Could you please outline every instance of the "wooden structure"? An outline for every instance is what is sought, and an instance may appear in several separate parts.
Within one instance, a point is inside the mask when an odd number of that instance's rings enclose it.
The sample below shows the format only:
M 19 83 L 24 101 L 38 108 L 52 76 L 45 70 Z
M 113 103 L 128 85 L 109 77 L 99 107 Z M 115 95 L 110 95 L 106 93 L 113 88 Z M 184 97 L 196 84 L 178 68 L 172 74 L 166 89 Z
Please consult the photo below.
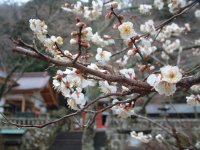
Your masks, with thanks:
M 41 111 L 45 111 L 46 108 L 51 108 L 56 107 L 58 106 L 58 102 L 54 91 L 51 83 L 49 74 L 46 72 L 27 72 L 22 74 L 18 73 L 14 73 L 11 78 L 12 79 L 8 79 L 17 83 L 17 86 L 13 87 L 10 91 L 5 97 L 4 95 L 4 105 L 8 105 L 13 108 L 10 109 L 17 111 L 18 112 L 33 112 L 37 114 L 38 112 L 38 115 Z M 6 79 L 6 76 L 4 76 L 4 79 Z M 3 78 L 2 76 L 1 79 Z

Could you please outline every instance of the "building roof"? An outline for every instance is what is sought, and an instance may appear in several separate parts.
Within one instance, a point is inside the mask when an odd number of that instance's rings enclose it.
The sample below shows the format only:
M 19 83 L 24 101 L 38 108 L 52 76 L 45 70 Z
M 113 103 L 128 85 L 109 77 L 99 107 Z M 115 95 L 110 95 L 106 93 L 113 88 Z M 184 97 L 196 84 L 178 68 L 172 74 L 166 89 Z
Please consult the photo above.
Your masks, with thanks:
M 26 72 L 22 74 L 20 73 L 15 73 L 12 75 L 12 79 L 16 81 L 18 84 L 18 86 L 12 88 L 11 91 L 12 94 L 16 94 L 18 95 L 23 94 L 33 94 L 39 91 L 44 100 L 47 105 L 51 107 L 52 106 L 57 106 L 58 104 L 58 102 L 50 81 L 50 74 L 49 76 L 48 72 Z
M 50 77 L 47 72 L 27 72 L 22 74 L 18 73 L 14 73 L 12 77 L 12 79 L 14 79 L 19 85 L 13 88 L 12 89 L 12 93 L 31 93 L 43 90 L 48 83 L 50 79 Z

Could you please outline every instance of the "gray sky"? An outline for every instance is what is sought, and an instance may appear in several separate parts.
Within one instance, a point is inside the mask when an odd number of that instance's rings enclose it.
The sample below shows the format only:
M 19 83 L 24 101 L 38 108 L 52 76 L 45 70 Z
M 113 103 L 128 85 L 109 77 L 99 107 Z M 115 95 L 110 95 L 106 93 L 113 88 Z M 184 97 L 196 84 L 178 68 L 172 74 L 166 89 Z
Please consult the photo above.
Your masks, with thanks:
M 0 0 L 0 4 L 5 3 L 24 3 L 29 1 L 31 0 Z

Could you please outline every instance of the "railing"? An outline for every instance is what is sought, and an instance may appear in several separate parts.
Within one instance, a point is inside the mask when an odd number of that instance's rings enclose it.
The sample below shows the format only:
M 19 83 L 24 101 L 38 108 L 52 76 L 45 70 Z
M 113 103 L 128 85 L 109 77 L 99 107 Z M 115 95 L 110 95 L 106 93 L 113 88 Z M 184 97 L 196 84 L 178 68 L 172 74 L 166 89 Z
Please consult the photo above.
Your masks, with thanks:
M 10 122 L 22 125 L 38 125 L 45 124 L 55 119 L 50 118 L 52 119 L 46 118 L 7 118 Z M 13 126 L 9 124 L 9 122 L 8 124 L 4 118 L 0 118 L 0 127 L 4 127 Z
M 167 119 L 169 120 L 161 119 L 153 119 L 151 120 L 165 127 L 169 127 L 184 128 L 200 128 L 200 119 L 180 119 L 176 118 L 178 119 Z M 136 122 L 131 125 L 135 127 L 133 128 L 139 129 L 137 130 L 142 129 L 154 129 L 158 127 L 158 126 L 151 122 L 146 120 L 140 119 L 138 119 L 137 122 Z

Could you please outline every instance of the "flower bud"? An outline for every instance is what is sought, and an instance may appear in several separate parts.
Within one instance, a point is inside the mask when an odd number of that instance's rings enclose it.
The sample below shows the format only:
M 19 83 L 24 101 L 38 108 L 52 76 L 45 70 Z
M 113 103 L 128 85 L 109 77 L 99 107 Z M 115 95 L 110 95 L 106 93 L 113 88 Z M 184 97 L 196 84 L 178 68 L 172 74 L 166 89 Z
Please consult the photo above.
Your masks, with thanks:
M 147 66 L 145 65 L 141 65 L 139 70 L 142 72 L 144 72 L 147 68 Z
M 70 7 L 70 4 L 69 3 L 65 3 L 64 6 L 64 7 L 68 7 L 66 8 Z
M 149 67 L 150 70 L 154 70 L 155 68 L 155 66 L 151 65 Z
M 72 56 L 72 54 L 67 50 L 65 50 L 64 53 L 66 56 Z
M 103 35 L 103 38 L 107 40 L 107 39 L 111 39 L 111 36 L 109 35 Z
M 80 22 L 80 17 L 76 17 L 75 19 L 77 23 Z
M 88 48 L 90 48 L 90 44 L 87 42 L 83 42 L 82 40 L 81 45 L 81 46 L 87 49 Z
M 93 54 L 89 53 L 87 53 L 82 56 L 80 57 L 83 58 L 87 59 L 93 57 Z
M 111 19 L 112 15 L 112 12 L 110 11 L 105 15 L 105 19 Z
M 122 24 L 118 23 L 120 22 L 116 23 L 113 25 L 113 29 L 117 29 L 119 25 L 120 26 Z
M 128 57 L 129 56 L 131 56 L 136 54 L 137 53 L 137 49 L 135 48 L 133 48 L 131 49 L 127 52 Z
M 78 32 L 76 31 L 72 31 L 71 34 L 71 36 L 77 36 L 78 34 Z
M 70 40 L 70 44 L 73 45 L 77 44 L 78 43 L 76 39 L 73 38 Z
M 60 45 L 64 44 L 63 43 L 63 38 L 59 36 L 56 38 L 57 43 Z
M 79 22 L 75 25 L 78 27 L 86 27 L 87 25 L 83 22 Z
M 124 18 L 124 16 L 120 14 L 119 16 L 118 14 L 118 18 L 121 20 L 125 19 Z
M 114 9 L 118 7 L 118 2 L 114 1 L 112 2 L 111 3 L 111 7 Z

